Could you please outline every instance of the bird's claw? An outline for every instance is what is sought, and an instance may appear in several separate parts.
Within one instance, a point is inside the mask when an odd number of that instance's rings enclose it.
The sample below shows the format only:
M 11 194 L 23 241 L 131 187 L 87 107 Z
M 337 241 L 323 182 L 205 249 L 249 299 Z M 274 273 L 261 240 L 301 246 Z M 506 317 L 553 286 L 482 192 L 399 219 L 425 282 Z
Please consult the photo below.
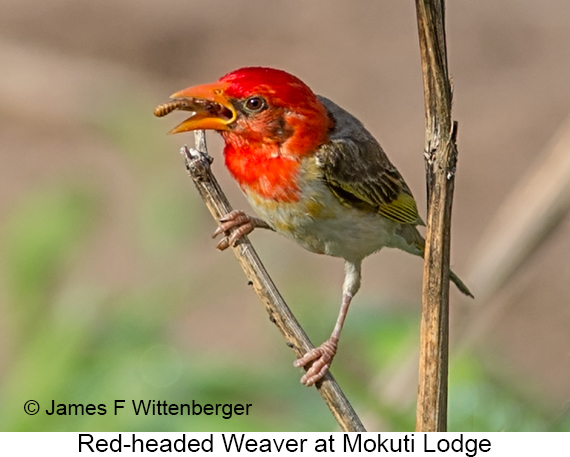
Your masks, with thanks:
M 228 231 L 233 228 L 235 229 L 228 235 L 223 237 L 218 243 L 216 247 L 218 250 L 222 251 L 231 246 L 235 246 L 238 239 L 242 236 L 251 233 L 257 225 L 256 219 L 247 215 L 242 210 L 233 210 L 220 219 L 220 223 L 219 225 L 213 234 L 213 238 Z
M 329 369 L 337 350 L 338 339 L 332 337 L 318 347 L 311 350 L 302 357 L 293 362 L 295 367 L 303 367 L 312 361 L 312 364 L 301 378 L 301 383 L 307 386 L 311 386 L 322 379 L 325 376 Z

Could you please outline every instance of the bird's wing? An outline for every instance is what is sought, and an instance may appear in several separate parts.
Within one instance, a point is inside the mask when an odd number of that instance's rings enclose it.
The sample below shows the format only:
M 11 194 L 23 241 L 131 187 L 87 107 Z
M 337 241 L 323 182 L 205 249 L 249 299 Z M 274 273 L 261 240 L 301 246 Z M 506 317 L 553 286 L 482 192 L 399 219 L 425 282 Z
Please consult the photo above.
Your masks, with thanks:
M 348 138 L 333 139 L 330 143 L 321 147 L 317 155 L 317 162 L 322 171 L 324 179 L 331 190 L 343 204 L 367 211 L 376 212 L 391 220 L 405 224 L 424 225 L 419 215 L 416 203 L 409 188 L 396 168 L 391 164 L 383 151 L 376 141 L 370 142 L 358 142 Z
M 400 223 L 416 225 L 425 225 L 418 213 L 417 206 L 412 194 L 398 170 L 394 167 L 377 141 L 357 118 L 325 97 L 317 96 L 328 112 L 334 126 L 329 133 L 330 141 L 322 146 L 317 153 L 317 163 L 321 170 L 323 178 L 331 190 L 343 204 L 380 214 L 387 218 Z

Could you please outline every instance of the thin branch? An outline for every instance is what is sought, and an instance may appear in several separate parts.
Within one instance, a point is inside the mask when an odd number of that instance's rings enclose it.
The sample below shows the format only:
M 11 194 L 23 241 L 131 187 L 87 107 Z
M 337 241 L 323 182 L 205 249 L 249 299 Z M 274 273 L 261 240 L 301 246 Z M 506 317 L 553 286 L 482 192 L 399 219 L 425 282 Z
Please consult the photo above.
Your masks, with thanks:
M 467 277 L 480 299 L 481 305 L 470 307 L 463 319 L 456 340 L 463 347 L 470 345 L 488 333 L 489 329 L 512 301 L 506 297 L 511 297 L 510 282 L 520 269 L 548 238 L 570 212 L 570 115 L 562 123 L 543 150 L 534 155 L 538 158 L 529 168 L 526 174 L 512 187 L 509 195 L 504 199 L 496 213 L 489 223 L 475 250 L 476 254 Z M 503 291 L 506 285 L 507 293 Z
M 469 274 L 467 278 L 477 292 L 478 298 L 488 299 L 505 284 L 570 211 L 570 115 L 559 127 L 552 138 L 542 151 L 534 153 L 536 160 L 529 168 L 526 174 L 515 184 L 488 225 L 478 244 Z
M 539 250 L 570 213 L 570 115 L 561 124 L 543 149 L 535 152 L 536 160 L 528 169 L 527 173 L 513 185 L 509 194 L 502 202 L 473 250 L 475 254 L 465 278 L 478 300 L 467 307 L 458 308 L 452 326 L 451 350 L 457 352 L 469 349 L 486 338 L 509 307 L 519 303 L 514 297 L 530 280 L 530 276 L 535 270 L 531 268 L 521 272 L 521 267 L 527 265 L 533 254 Z M 383 402 L 401 411 L 410 406 L 409 393 L 415 384 L 417 375 L 417 348 L 411 348 L 391 375 L 384 375 L 374 383 Z
M 242 236 L 232 249 L 245 274 L 268 312 L 270 319 L 278 328 L 289 346 L 299 358 L 314 347 L 275 286 L 249 240 L 246 236 Z M 232 209 L 211 170 L 210 166 L 212 159 L 207 152 L 204 131 L 195 131 L 195 138 L 196 149 L 182 148 L 181 152 L 185 159 L 187 169 L 198 191 L 216 222 L 223 216 L 229 213 Z M 328 373 L 316 387 L 343 431 L 366 431 L 359 418 L 332 375 Z
M 445 431 L 447 426 L 448 343 L 449 339 L 449 266 L 451 213 L 457 152 L 455 142 L 457 126 L 451 120 L 451 107 L 452 91 L 448 76 L 444 20 L 444 0 L 416 0 L 416 4 L 424 89 L 426 120 L 426 138 L 425 143 L 426 177 L 428 189 L 428 211 L 422 295 L 422 311 L 418 393 L 416 423 L 416 431 Z

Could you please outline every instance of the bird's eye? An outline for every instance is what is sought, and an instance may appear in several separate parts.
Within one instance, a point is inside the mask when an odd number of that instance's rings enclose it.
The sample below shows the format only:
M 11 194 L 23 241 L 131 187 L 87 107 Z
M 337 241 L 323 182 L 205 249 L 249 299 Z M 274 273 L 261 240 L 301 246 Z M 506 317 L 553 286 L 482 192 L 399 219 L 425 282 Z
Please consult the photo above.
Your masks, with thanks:
M 253 112 L 258 112 L 262 110 L 266 105 L 265 101 L 262 97 L 256 96 L 254 96 L 249 98 L 245 101 L 244 106 L 248 111 Z

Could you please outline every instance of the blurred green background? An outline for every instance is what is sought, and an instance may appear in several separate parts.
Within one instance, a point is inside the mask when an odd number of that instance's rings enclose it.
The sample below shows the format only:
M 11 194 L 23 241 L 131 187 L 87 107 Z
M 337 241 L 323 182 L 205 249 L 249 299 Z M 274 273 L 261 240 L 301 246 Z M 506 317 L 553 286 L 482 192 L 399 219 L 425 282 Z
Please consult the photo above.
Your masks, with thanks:
M 339 429 L 317 392 L 299 385 L 301 371 L 292 367 L 293 354 L 284 344 L 230 253 L 218 253 L 210 236 L 215 226 L 187 176 L 178 149 L 192 137 L 164 135 L 177 121 L 175 113 L 162 120 L 152 117 L 152 109 L 180 88 L 212 81 L 238 66 L 265 65 L 286 69 L 358 116 L 379 139 L 425 209 L 423 170 L 423 97 L 413 2 L 325 1 L 304 2 L 132 0 L 100 2 L 4 0 L 0 20 L 0 154 L 0 431 L 322 431 Z M 450 374 L 449 429 L 471 431 L 570 430 L 570 313 L 568 293 L 570 229 L 566 205 L 530 247 L 521 240 L 508 249 L 519 260 L 509 267 L 500 263 L 500 251 L 483 256 L 497 232 L 496 218 L 512 209 L 507 200 L 549 156 L 549 142 L 568 114 L 570 105 L 570 6 L 564 1 L 448 2 L 448 56 L 455 89 L 454 117 L 459 120 L 460 159 L 454 206 L 453 268 L 472 287 L 477 299 L 470 302 L 452 291 L 452 356 Z M 369 430 L 409 431 L 414 428 L 422 262 L 401 253 L 385 251 L 365 261 L 363 287 L 354 301 L 332 371 Z M 276 234 L 255 233 L 251 238 L 281 291 L 314 343 L 320 343 L 331 331 L 341 299 L 342 261 L 309 254 Z M 129 407 L 114 416 L 114 399 L 210 403 L 253 403 L 249 416 L 136 416 Z M 249 208 L 224 169 L 219 138 L 212 134 L 208 140 L 215 171 L 235 208 Z M 44 411 L 52 402 L 107 404 L 107 415 L 47 416 Z M 24 413 L 23 404 L 32 398 L 41 404 L 41 411 L 32 417 Z M 515 213 L 506 218 L 524 234 L 537 221 L 522 223 Z M 492 284 L 481 271 L 502 278 Z M 552 201 L 568 199 L 562 191 Z

